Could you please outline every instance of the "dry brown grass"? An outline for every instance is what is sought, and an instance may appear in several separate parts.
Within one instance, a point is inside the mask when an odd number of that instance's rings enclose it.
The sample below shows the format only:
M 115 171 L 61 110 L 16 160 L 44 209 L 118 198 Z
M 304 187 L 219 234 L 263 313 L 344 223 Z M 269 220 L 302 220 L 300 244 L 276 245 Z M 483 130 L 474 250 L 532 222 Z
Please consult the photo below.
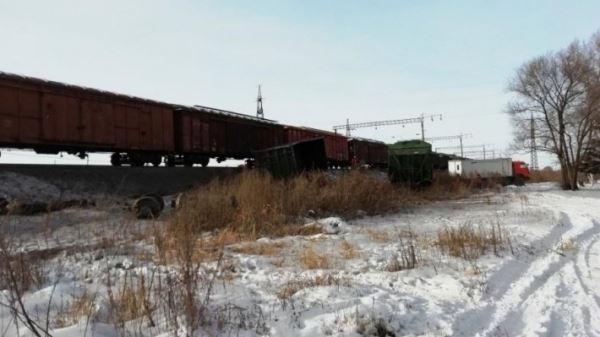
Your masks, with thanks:
M 316 276 L 313 278 L 294 280 L 289 281 L 277 291 L 277 297 L 282 300 L 288 300 L 295 294 L 299 291 L 303 289 L 316 287 L 323 286 L 349 286 L 350 282 L 347 278 L 341 278 L 333 276 L 334 275 L 326 274 L 328 275 Z
M 397 189 L 386 180 L 371 174 L 360 172 L 352 172 L 338 176 L 334 176 L 323 173 L 314 173 L 297 177 L 287 180 L 277 180 L 268 175 L 252 169 L 225 181 L 217 181 L 191 192 L 184 198 L 182 205 L 173 218 L 172 227 L 191 225 L 196 233 L 217 229 L 228 228 L 233 231 L 243 234 L 247 239 L 254 239 L 263 235 L 286 235 L 293 232 L 292 227 L 303 235 L 307 230 L 313 233 L 315 229 L 300 228 L 295 224 L 311 210 L 318 216 L 335 215 L 349 217 L 355 216 L 363 212 L 369 214 L 379 214 L 397 210 L 400 205 L 396 197 Z
M 476 227 L 470 224 L 464 224 L 458 227 L 446 227 L 438 231 L 436 244 L 443 252 L 452 256 L 464 258 L 466 260 L 474 260 L 491 250 L 496 254 L 505 249 L 512 249 L 510 239 L 505 230 L 498 223 L 487 227 L 482 226 Z
M 393 239 L 389 232 L 384 230 L 368 228 L 367 230 L 367 234 L 370 239 L 375 242 L 384 243 L 391 241 Z
M 43 264 L 46 259 L 53 254 L 55 254 L 54 250 L 50 252 L 43 250 L 38 254 L 37 252 L 24 252 L 19 243 L 4 234 L 0 230 L 0 290 L 10 290 L 15 296 L 20 297 L 27 291 L 33 288 L 40 288 L 47 280 L 46 271 Z
M 476 193 L 480 193 L 483 191 L 500 191 L 501 183 L 499 179 L 466 179 L 458 177 L 453 177 L 446 175 L 439 175 L 434 180 L 430 186 L 421 190 L 417 191 L 413 197 L 419 198 L 423 201 L 429 201 L 452 200 L 464 198 L 468 197 Z
M 247 254 L 256 255 L 271 256 L 275 256 L 281 254 L 283 249 L 288 247 L 288 244 L 281 242 L 271 242 L 267 243 L 253 243 L 245 244 L 239 247 L 234 248 L 233 251 L 240 253 Z
M 552 168 L 548 167 L 541 170 L 530 170 L 530 182 L 561 182 L 561 170 L 553 170 Z
M 312 246 L 306 246 L 299 256 L 299 260 L 303 267 L 307 269 L 329 269 L 331 262 L 331 258 L 326 254 L 318 253 L 314 250 Z
M 64 307 L 60 307 L 54 319 L 54 326 L 58 328 L 69 326 L 77 323 L 82 317 L 91 317 L 94 313 L 96 296 L 85 289 L 81 294 L 74 296 L 72 300 Z
M 136 278 L 126 275 L 124 276 L 122 284 L 114 289 L 110 289 L 109 294 L 110 305 L 114 315 L 121 324 L 140 317 L 144 317 L 148 318 L 150 322 L 153 322 L 152 314 L 156 308 L 156 304 L 152 300 L 151 295 L 152 291 L 143 274 Z
M 119 285 L 113 285 L 109 282 L 107 285 L 107 289 L 111 315 L 116 325 L 123 329 L 126 322 L 142 317 L 146 318 L 151 326 L 154 326 L 153 312 L 156 310 L 157 306 L 152 295 L 153 290 L 151 285 L 144 276 L 134 277 L 132 274 L 126 273 Z
M 347 260 L 356 258 L 359 256 L 356 246 L 351 243 L 344 239 L 345 240 L 342 240 L 339 247 L 340 251 L 342 257 Z

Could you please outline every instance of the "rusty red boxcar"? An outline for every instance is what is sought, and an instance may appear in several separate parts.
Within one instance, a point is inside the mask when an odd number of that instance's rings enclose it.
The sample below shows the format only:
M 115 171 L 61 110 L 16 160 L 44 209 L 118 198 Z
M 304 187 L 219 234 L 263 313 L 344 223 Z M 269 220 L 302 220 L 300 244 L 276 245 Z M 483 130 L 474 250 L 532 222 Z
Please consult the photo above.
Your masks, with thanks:
M 97 151 L 115 152 L 132 160 L 132 164 L 141 165 L 145 162 L 160 163 L 162 153 L 174 152 L 174 147 L 172 105 L 164 103 L 82 87 L 0 72 L 0 146 L 22 148 L 31 148 L 40 153 L 56 153 L 64 151 L 84 157 L 86 152 Z
M 304 127 L 284 126 L 284 139 L 285 143 L 290 143 L 298 141 L 316 138 L 323 138 L 325 141 L 325 149 L 328 162 L 330 166 L 349 166 L 349 157 L 347 139 L 346 137 L 336 133 Z
M 382 168 L 387 167 L 389 155 L 388 152 L 388 147 L 384 142 L 368 139 L 354 137 L 348 139 L 348 148 L 351 162 L 360 165 L 367 165 L 371 167 L 377 167 Z
M 209 157 L 214 157 L 221 161 L 227 158 L 242 159 L 253 157 L 253 152 L 282 144 L 283 140 L 283 127 L 274 121 L 228 111 L 201 106 L 192 107 L 180 107 L 175 110 L 174 124 L 175 148 L 178 155 L 167 158 L 167 164 L 172 165 L 181 161 L 187 166 L 197 162 L 205 166 Z

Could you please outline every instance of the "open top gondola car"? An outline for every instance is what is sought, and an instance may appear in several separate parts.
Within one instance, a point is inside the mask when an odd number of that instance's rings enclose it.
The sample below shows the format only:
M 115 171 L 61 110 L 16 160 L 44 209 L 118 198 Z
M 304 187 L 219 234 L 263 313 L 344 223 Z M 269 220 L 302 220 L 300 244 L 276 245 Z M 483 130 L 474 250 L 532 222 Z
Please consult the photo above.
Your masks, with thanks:
M 388 164 L 388 146 L 383 142 L 362 138 L 353 137 L 348 139 L 348 146 L 350 159 L 353 165 L 366 165 L 375 168 L 385 168 Z
M 147 162 L 159 165 L 163 154 L 174 151 L 172 115 L 173 105 L 165 103 L 93 89 L 56 82 L 4 73 L 0 73 L 0 146 L 14 148 L 34 149 L 38 153 L 57 153 L 63 151 L 85 157 L 87 152 L 114 152 L 121 155 L 117 158 L 135 165 L 142 165 Z
M 336 133 L 305 127 L 298 127 L 285 125 L 284 128 L 284 142 L 289 143 L 318 138 L 323 138 L 325 142 L 325 151 L 329 167 L 344 167 L 350 165 L 350 160 L 348 150 L 347 138 Z

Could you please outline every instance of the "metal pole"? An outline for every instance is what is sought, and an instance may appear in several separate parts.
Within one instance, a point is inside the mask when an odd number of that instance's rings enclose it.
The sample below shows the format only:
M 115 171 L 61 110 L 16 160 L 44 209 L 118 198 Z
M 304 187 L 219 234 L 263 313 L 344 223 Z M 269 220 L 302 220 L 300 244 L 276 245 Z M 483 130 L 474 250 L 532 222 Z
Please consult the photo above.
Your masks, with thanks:
M 350 127 L 349 120 L 347 117 L 346 130 L 346 136 L 349 137 L 350 137 Z
M 462 157 L 464 158 L 463 140 L 463 136 L 462 133 L 459 137 L 460 144 L 461 156 Z
M 485 145 L 483 145 L 483 158 L 485 161 L 486 157 L 486 152 Z
M 421 129 L 422 141 L 425 141 L 425 137 L 424 120 L 424 114 L 422 114 L 420 122 L 421 124 Z

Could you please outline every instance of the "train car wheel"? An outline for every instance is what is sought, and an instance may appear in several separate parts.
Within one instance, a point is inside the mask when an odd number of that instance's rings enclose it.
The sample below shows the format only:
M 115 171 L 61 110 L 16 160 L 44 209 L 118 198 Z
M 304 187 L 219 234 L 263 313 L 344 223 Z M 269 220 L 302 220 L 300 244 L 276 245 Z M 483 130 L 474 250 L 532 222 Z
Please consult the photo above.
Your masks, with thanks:
M 151 164 L 155 167 L 161 166 L 160 165 L 162 161 L 162 160 L 161 156 L 156 157 L 158 158 L 153 159 L 151 163 L 153 163 Z
M 112 153 L 110 161 L 112 166 L 121 166 L 122 163 L 121 162 L 120 154 L 118 153 Z
M 175 165 L 175 157 L 171 155 L 165 157 L 165 165 L 168 167 L 174 167 Z

